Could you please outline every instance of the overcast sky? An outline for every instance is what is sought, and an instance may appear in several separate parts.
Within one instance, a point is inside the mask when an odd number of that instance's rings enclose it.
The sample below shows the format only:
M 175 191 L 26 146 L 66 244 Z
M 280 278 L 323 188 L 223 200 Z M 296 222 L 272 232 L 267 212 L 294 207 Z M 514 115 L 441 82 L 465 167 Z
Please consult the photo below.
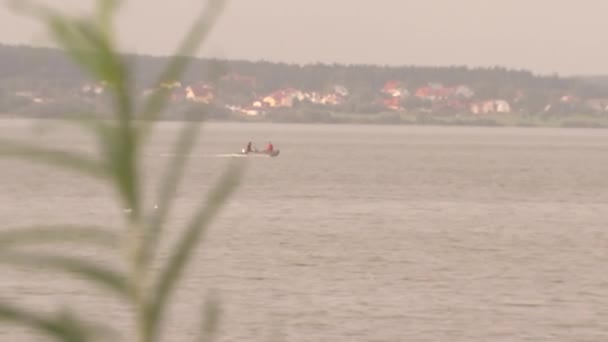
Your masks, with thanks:
M 205 56 L 304 63 L 317 62 L 366 63 L 400 65 L 436 65 L 503 66 L 529 69 L 537 73 L 582 74 L 608 74 L 608 0 L 289 0 L 231 0 L 201 55 Z M 149 54 L 170 54 L 179 39 L 202 6 L 202 0 L 129 0 L 121 12 L 119 24 L 123 48 L 128 51 Z M 0 42 L 40 45 L 45 43 L 43 29 L 30 19 L 25 19 L 3 8 L 0 12 Z M 83 11 L 93 6 L 94 0 L 44 0 L 40 2 L 72 11 Z

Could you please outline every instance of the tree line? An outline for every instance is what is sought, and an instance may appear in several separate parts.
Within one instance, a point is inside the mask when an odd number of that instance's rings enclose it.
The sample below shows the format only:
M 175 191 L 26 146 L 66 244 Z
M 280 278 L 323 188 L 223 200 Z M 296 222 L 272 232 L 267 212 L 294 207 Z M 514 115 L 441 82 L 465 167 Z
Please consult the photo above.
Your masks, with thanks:
M 556 75 L 539 75 L 526 70 L 517 70 L 500 67 L 473 68 L 464 66 L 430 67 L 418 66 L 394 66 L 331 64 L 320 63 L 304 65 L 263 61 L 227 60 L 199 58 L 192 58 L 189 67 L 180 80 L 184 84 L 213 81 L 227 75 L 236 75 L 243 79 L 222 84 L 223 102 L 244 103 L 278 89 L 288 87 L 311 91 L 324 91 L 336 85 L 342 85 L 348 89 L 352 98 L 349 109 L 355 110 L 373 99 L 388 80 L 399 80 L 411 92 L 430 83 L 440 83 L 446 86 L 466 85 L 475 91 L 474 99 L 499 99 L 512 100 L 518 96 L 522 97 L 522 105 L 532 112 L 538 111 L 565 95 L 586 99 L 597 98 L 608 98 L 608 83 L 604 77 L 560 77 Z M 57 99 L 67 98 L 74 94 L 89 80 L 80 70 L 71 64 L 61 50 L 50 48 L 0 45 L 0 109 L 4 112 L 20 105 L 25 99 L 14 99 L 15 92 L 28 90 Z M 159 74 L 169 57 L 126 54 L 124 59 L 134 67 L 135 73 L 132 81 L 137 92 L 154 86 Z M 353 103 L 362 104 L 358 108 Z

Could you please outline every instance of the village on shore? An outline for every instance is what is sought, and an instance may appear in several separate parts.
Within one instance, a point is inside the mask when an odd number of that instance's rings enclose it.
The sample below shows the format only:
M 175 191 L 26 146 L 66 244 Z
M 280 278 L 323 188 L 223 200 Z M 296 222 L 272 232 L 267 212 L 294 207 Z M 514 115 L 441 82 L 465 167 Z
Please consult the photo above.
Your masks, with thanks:
M 554 76 L 535 75 L 528 71 L 499 68 L 436 67 L 394 67 L 347 65 L 291 65 L 282 63 L 193 59 L 192 66 L 182 79 L 160 82 L 155 77 L 167 58 L 143 56 L 126 56 L 132 61 L 143 65 L 133 81 L 133 98 L 141 102 L 159 90 L 168 94 L 169 108 L 163 119 L 180 119 L 186 107 L 199 106 L 212 114 L 211 118 L 221 120 L 275 121 L 290 122 L 365 122 L 386 121 L 390 123 L 453 123 L 458 118 L 466 117 L 469 122 L 483 122 L 488 119 L 509 122 L 509 118 L 524 117 L 527 123 L 558 119 L 562 121 L 584 117 L 590 125 L 608 125 L 608 81 L 604 78 L 565 78 Z M 48 118 L 81 112 L 105 113 L 108 109 L 112 91 L 105 82 L 91 82 L 66 61 L 65 56 L 59 50 L 22 47 L 0 46 L 0 55 L 5 61 L 0 68 L 0 113 L 13 116 L 31 116 Z M 219 63 L 222 67 L 219 75 L 211 73 Z

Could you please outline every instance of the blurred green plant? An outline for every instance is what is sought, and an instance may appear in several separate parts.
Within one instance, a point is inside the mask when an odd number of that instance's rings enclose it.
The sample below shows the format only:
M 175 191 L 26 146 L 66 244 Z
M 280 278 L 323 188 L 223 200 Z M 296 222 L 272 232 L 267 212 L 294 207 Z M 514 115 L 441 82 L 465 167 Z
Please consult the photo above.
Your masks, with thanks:
M 60 225 L 3 229 L 0 233 L 0 262 L 14 266 L 34 266 L 55 272 L 59 271 L 83 278 L 95 286 L 108 289 L 121 297 L 135 312 L 134 334 L 139 342 L 158 341 L 171 297 L 193 252 L 206 229 L 238 185 L 243 169 L 241 164 L 232 164 L 202 202 L 171 250 L 169 258 L 161 261 L 161 268 L 155 271 L 151 266 L 158 257 L 159 240 L 163 233 L 189 153 L 195 143 L 200 127 L 200 120 L 185 123 L 174 147 L 173 159 L 169 161 L 157 195 L 157 209 L 146 213 L 142 205 L 142 179 L 139 156 L 143 146 L 149 139 L 154 122 L 160 117 L 168 101 L 169 91 L 161 87 L 141 105 L 136 105 L 131 84 L 132 70 L 118 51 L 113 30 L 113 20 L 121 4 L 120 0 L 98 0 L 95 12 L 92 16 L 70 16 L 32 1 L 18 0 L 10 4 L 44 22 L 56 43 L 65 50 L 66 54 L 95 80 L 105 83 L 111 91 L 114 114 L 114 120 L 102 120 L 91 115 L 71 118 L 84 130 L 96 138 L 99 146 L 98 156 L 91 156 L 14 141 L 0 140 L 0 156 L 23 159 L 71 170 L 92 177 L 117 191 L 120 208 L 129 208 L 124 234 L 103 227 Z M 0 303 L 0 319 L 32 328 L 51 338 L 62 341 L 88 341 L 106 337 L 111 327 L 81 322 L 71 310 L 45 315 L 23 308 Z M 203 42 L 223 8 L 223 0 L 210 0 L 190 29 L 158 80 L 158 85 L 179 79 L 187 67 L 187 63 Z M 128 266 L 126 271 L 65 255 L 34 253 L 18 247 L 26 245 L 51 243 L 90 245 L 115 251 L 122 251 Z M 207 318 L 201 329 L 205 338 L 211 339 L 217 330 L 217 305 L 211 302 L 205 310 Z

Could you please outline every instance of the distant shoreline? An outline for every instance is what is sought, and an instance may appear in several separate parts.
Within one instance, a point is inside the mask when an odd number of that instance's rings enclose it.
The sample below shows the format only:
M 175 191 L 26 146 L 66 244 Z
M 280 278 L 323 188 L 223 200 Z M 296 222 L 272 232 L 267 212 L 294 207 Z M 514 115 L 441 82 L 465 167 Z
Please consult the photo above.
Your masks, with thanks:
M 183 76 L 174 80 L 159 83 L 159 77 L 169 58 L 125 54 L 124 59 L 137 66 L 130 76 L 129 92 L 134 107 L 146 103 L 151 95 L 162 89 L 167 92 L 165 120 L 185 120 L 206 112 L 208 120 L 218 121 L 338 124 L 540 127 L 608 127 L 608 77 L 565 78 L 554 75 L 541 76 L 525 70 L 513 70 L 501 67 L 484 68 L 446 67 L 339 65 L 318 64 L 302 66 L 258 61 L 254 62 L 193 58 Z M 112 106 L 112 93 L 107 84 L 90 79 L 60 50 L 0 45 L 0 55 L 3 59 L 0 71 L 5 76 L 0 81 L 0 111 L 9 117 L 40 118 L 57 118 L 74 113 L 84 113 L 106 117 Z
M 241 117 L 228 119 L 218 118 L 208 118 L 203 120 L 204 122 L 217 123 L 277 124 L 324 125 L 358 125 L 381 126 L 415 126 L 464 127 L 510 127 L 533 128 L 585 128 L 608 129 L 608 116 L 600 117 L 589 115 L 570 115 L 562 117 L 556 117 L 540 118 L 536 116 L 510 114 L 506 115 L 472 115 L 440 116 L 434 115 L 395 113 L 388 112 L 379 114 L 352 114 L 333 113 L 324 120 L 304 120 L 300 117 L 286 114 L 278 119 L 273 119 L 261 117 L 251 118 L 245 118 Z M 56 116 L 52 117 L 46 116 L 0 113 L 0 120 L 55 120 L 62 121 L 69 120 L 68 116 Z M 165 117 L 158 120 L 160 122 L 187 122 L 196 120 L 180 117 Z M 113 120 L 108 117 L 101 117 L 102 120 Z

